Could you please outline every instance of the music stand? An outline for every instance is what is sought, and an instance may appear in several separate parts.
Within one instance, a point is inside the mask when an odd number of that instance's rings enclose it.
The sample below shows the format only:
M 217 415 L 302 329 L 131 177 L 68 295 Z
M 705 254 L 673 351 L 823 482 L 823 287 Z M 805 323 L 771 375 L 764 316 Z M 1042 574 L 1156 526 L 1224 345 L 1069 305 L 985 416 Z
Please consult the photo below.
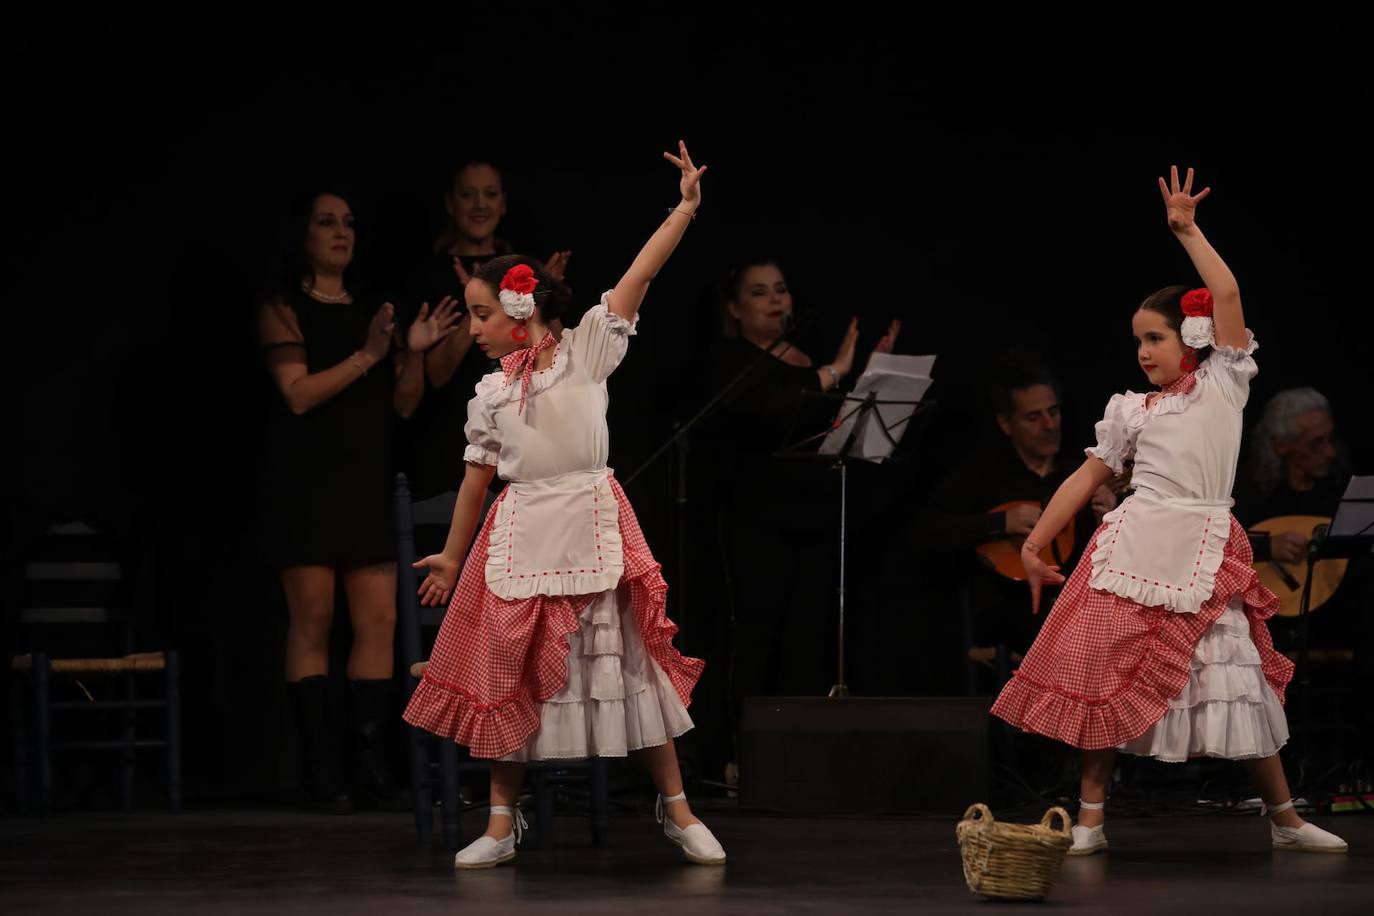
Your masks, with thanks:
M 929 375 L 936 356 L 914 357 L 875 353 L 851 394 L 807 393 L 807 397 L 839 401 L 841 406 L 832 427 L 781 449 L 780 457 L 820 459 L 831 462 L 840 473 L 840 504 L 837 651 L 837 679 L 827 696 L 848 697 L 845 669 L 847 527 L 847 479 L 849 462 L 856 459 L 880 464 L 891 457 L 909 421 L 933 403 L 921 400 L 932 382 Z M 818 440 L 821 446 L 813 452 L 808 448 Z
M 1322 559 L 1342 558 L 1351 559 L 1374 553 L 1374 476 L 1351 477 L 1334 515 L 1331 526 L 1324 534 L 1322 542 Z
M 1318 561 L 1332 559 L 1353 559 L 1374 554 L 1374 476 L 1351 477 L 1334 514 L 1330 525 L 1317 527 L 1308 545 L 1307 569 L 1299 609 L 1297 674 L 1303 697 L 1301 721 L 1304 742 L 1311 738 L 1306 733 L 1310 723 L 1311 684 L 1310 679 L 1309 614 L 1314 571 Z M 1305 755 L 1311 751 L 1305 743 L 1301 746 Z

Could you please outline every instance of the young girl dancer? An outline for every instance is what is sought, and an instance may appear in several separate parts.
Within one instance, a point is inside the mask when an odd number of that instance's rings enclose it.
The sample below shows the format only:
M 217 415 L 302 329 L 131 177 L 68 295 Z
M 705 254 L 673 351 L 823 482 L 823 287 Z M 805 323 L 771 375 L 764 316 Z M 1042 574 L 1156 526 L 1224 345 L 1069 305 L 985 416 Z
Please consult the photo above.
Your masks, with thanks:
M 1104 482 L 1123 472 L 1123 462 L 1134 458 L 1133 494 L 1105 518 L 1074 571 L 1027 656 L 992 708 L 993 713 L 1022 729 L 1055 738 L 1082 750 L 1080 815 L 1070 853 L 1081 855 L 1106 850 L 1103 807 L 1117 749 L 1176 763 L 1198 755 L 1244 760 L 1268 810 L 1274 848 L 1316 852 L 1346 852 L 1345 841 L 1297 817 L 1277 752 L 1289 737 L 1281 700 L 1294 666 L 1275 651 L 1265 623 L 1279 602 L 1257 579 L 1246 534 L 1230 513 L 1244 406 L 1256 367 L 1254 337 L 1246 328 L 1236 279 L 1195 223 L 1196 206 L 1211 190 L 1192 195 L 1193 170 L 1180 188 L 1176 166 L 1168 184 L 1160 178 L 1170 228 L 1186 250 L 1206 288 L 1167 287 L 1148 297 L 1132 317 L 1138 363 L 1158 392 L 1117 394 L 1110 401 L 1086 461 L 1058 490 L 1021 551 L 1037 614 L 1042 583 L 1064 583 L 1057 567 L 1040 562 L 1038 553 Z
M 693 816 L 686 800 L 672 740 L 692 727 L 686 708 L 703 662 L 680 656 L 670 642 L 677 628 L 663 614 L 667 588 L 624 493 L 608 467 L 607 378 L 625 355 L 647 288 L 678 244 L 700 203 L 700 169 L 680 143 L 678 156 L 664 154 L 680 171 L 681 198 L 621 279 L 575 327 L 555 335 L 548 325 L 558 317 L 550 277 L 529 258 L 504 255 L 482 265 L 465 289 L 474 340 L 485 353 L 501 359 L 502 370 L 483 377 L 468 408 L 466 464 L 446 548 L 414 564 L 429 571 L 418 592 L 427 606 L 452 599 L 425 673 L 404 714 L 407 722 L 467 746 L 474 756 L 492 758 L 489 821 L 486 833 L 456 855 L 457 868 L 485 868 L 511 860 L 525 824 L 516 806 L 526 761 L 640 754 L 660 794 L 656 809 L 666 834 L 694 864 L 722 865 L 726 855 L 712 833 Z M 493 472 L 508 482 L 464 561 Z

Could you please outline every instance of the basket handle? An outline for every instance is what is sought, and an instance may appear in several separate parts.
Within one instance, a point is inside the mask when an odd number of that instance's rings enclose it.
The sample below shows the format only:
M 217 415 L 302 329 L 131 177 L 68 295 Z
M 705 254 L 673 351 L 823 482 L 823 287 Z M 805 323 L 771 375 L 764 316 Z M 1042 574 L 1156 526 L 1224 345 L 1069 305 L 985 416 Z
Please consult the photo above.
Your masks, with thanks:
M 1071 821 L 1070 816 L 1064 808 L 1059 806 L 1055 806 L 1047 810 L 1043 816 L 1040 825 L 1043 827 L 1049 827 L 1051 822 L 1056 815 L 1060 818 L 1062 825 L 1061 834 L 1067 836 L 1071 836 Z
M 964 815 L 964 820 L 972 820 L 975 813 L 981 816 L 977 819 L 990 823 L 994 823 L 995 819 L 987 806 L 982 803 L 976 803 L 969 806 Z

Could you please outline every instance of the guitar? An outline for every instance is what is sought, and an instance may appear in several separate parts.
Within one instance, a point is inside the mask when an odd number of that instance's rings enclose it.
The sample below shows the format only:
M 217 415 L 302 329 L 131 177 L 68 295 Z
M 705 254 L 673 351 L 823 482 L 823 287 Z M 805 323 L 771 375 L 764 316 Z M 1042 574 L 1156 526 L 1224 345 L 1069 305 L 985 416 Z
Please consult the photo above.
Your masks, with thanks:
M 1027 576 L 1019 554 L 1025 539 L 1025 535 L 1008 535 L 1004 538 L 979 545 L 975 548 L 980 560 L 991 570 L 1014 581 L 1024 582 Z M 1060 565 L 1073 553 L 1075 541 L 1075 522 L 1071 518 L 1068 524 L 1040 553 L 1040 558 L 1048 565 Z M 1021 500 L 1004 503 L 990 509 L 989 513 L 1005 512 L 1019 506 L 1041 507 L 1041 502 L 1033 500 Z
M 1256 562 L 1254 567 L 1264 585 L 1279 597 L 1281 604 L 1277 613 L 1281 616 L 1295 617 L 1300 614 L 1303 587 L 1306 579 L 1308 563 L 1305 559 L 1297 563 L 1285 563 L 1275 560 Z M 1342 582 L 1348 564 L 1348 560 L 1320 560 L 1312 572 L 1312 583 L 1309 611 L 1315 611 L 1330 599 Z M 1250 528 L 1250 533 L 1272 535 L 1296 532 L 1311 538 L 1331 523 L 1331 519 L 1317 516 L 1281 516 L 1256 524 Z

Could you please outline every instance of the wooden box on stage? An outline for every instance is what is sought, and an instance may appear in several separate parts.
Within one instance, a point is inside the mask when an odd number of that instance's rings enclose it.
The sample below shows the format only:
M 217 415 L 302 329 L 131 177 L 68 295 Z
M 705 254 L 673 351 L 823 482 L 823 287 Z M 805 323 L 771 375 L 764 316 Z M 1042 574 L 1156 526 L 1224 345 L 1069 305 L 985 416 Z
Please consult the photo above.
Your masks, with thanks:
M 963 813 L 970 802 L 986 798 L 989 787 L 988 719 L 990 698 L 881 698 L 755 697 L 744 700 L 740 733 L 740 806 L 799 814 Z

